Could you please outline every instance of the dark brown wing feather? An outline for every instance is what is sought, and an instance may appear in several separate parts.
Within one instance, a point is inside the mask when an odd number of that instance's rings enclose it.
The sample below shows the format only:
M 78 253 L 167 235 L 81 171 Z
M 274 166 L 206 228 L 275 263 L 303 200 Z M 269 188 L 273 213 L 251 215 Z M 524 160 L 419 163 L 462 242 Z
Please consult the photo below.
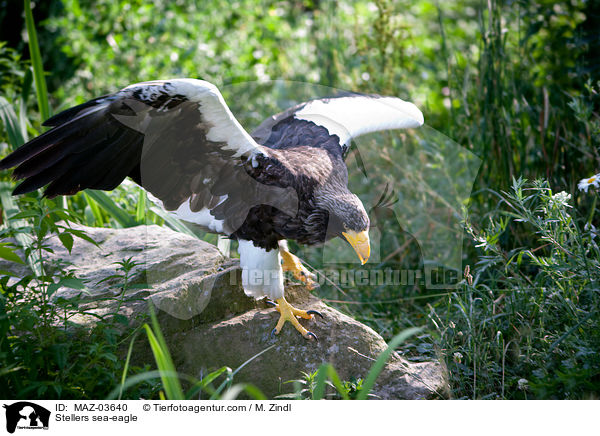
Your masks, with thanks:
M 184 79 L 150 82 L 130 86 L 116 93 L 98 98 L 62 112 L 46 121 L 52 129 L 28 142 L 0 162 L 0 170 L 15 167 L 13 178 L 24 181 L 14 190 L 14 194 L 23 194 L 45 186 L 44 195 L 51 197 L 74 194 L 86 188 L 112 190 L 129 176 L 159 200 L 161 205 L 181 218 L 208 228 L 207 222 L 195 220 L 194 213 L 209 209 L 213 218 L 223 222 L 223 233 L 232 234 L 242 226 L 251 209 L 262 204 L 278 205 L 292 215 L 296 213 L 295 195 L 281 188 L 276 177 L 265 176 L 266 185 L 257 180 L 272 159 L 244 132 L 227 108 L 216 88 L 206 82 Z M 177 210 L 188 201 L 188 213 L 180 216 Z

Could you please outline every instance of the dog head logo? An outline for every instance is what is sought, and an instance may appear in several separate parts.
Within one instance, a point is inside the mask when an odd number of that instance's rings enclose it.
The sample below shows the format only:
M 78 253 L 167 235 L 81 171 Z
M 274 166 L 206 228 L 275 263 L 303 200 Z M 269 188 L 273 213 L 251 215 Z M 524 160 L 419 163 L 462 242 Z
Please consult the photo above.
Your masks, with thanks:
M 24 402 L 18 402 L 11 405 L 2 405 L 6 410 L 6 428 L 9 433 L 14 433 L 17 428 L 22 429 L 47 429 L 49 425 L 50 411 L 34 403 L 22 401 Z

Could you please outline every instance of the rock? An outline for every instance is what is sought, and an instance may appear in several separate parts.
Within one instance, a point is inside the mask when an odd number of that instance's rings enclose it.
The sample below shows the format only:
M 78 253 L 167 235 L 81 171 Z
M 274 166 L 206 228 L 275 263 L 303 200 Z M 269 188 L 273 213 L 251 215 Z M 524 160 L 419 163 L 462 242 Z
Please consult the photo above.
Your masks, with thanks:
M 286 298 L 297 307 L 319 310 L 325 318 L 300 321 L 319 337 L 319 342 L 304 340 L 288 322 L 278 336 L 270 339 L 270 333 L 278 318 L 278 312 L 245 295 L 241 286 L 241 275 L 238 261 L 224 256 L 213 245 L 163 227 L 153 225 L 121 229 L 81 227 L 100 247 L 76 238 L 70 255 L 55 236 L 48 242 L 54 253 L 47 258 L 50 265 L 60 260 L 68 260 L 78 277 L 87 281 L 87 293 L 81 296 L 83 306 L 87 312 L 103 315 L 118 312 L 126 316 L 132 327 L 146 320 L 149 299 L 158 309 L 159 321 L 174 361 L 179 371 L 196 378 L 224 366 L 236 368 L 265 349 L 274 346 L 247 365 L 236 376 L 235 381 L 252 383 L 270 398 L 293 391 L 293 384 L 283 382 L 302 378 L 303 374 L 314 372 L 324 362 L 332 363 L 342 380 L 366 377 L 375 359 L 386 347 L 385 341 L 372 329 L 326 305 L 301 286 L 286 285 Z M 378 379 L 374 394 L 383 399 L 447 398 L 448 392 L 445 371 L 439 362 L 410 363 L 394 352 Z M 128 275 L 128 288 L 121 299 L 124 278 L 115 276 L 119 262 L 129 258 L 136 263 Z M 71 320 L 84 327 L 99 321 L 93 316 L 78 315 Z M 137 360 L 155 364 L 144 341 L 144 348 L 136 352 Z M 82 292 L 61 287 L 56 296 L 73 298 Z M 20 268 L 16 264 L 0 261 L 0 270 Z
M 254 309 L 216 323 L 201 325 L 193 330 L 174 334 L 171 338 L 175 348 L 181 351 L 177 357 L 178 367 L 186 373 L 199 378 L 201 373 L 221 367 L 225 363 L 235 369 L 256 354 L 274 344 L 274 348 L 261 355 L 237 374 L 236 379 L 256 384 L 270 398 L 293 390 L 292 384 L 282 384 L 286 381 L 302 378 L 302 372 L 310 373 L 316 371 L 323 361 L 333 365 L 342 380 L 354 378 L 365 378 L 377 356 L 387 348 L 385 340 L 369 327 L 326 305 L 300 286 L 287 286 L 286 291 L 287 300 L 298 307 L 314 309 L 324 314 L 324 319 L 316 318 L 302 323 L 319 337 L 319 341 L 305 341 L 288 323 L 277 337 L 271 339 L 269 334 L 278 319 L 278 313 L 271 309 Z M 443 369 L 438 362 L 410 363 L 394 353 L 378 380 L 374 394 L 383 399 L 446 398 L 447 392 Z

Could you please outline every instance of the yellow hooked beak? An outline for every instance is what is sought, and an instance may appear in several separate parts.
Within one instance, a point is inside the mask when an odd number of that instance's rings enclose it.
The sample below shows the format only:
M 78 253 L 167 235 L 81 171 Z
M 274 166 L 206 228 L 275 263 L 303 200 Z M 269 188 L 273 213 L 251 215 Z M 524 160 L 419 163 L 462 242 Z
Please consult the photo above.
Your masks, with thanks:
M 342 232 L 342 234 L 354 249 L 363 265 L 368 261 L 370 254 L 370 243 L 369 239 L 368 230 L 360 232 L 356 232 L 352 231 Z

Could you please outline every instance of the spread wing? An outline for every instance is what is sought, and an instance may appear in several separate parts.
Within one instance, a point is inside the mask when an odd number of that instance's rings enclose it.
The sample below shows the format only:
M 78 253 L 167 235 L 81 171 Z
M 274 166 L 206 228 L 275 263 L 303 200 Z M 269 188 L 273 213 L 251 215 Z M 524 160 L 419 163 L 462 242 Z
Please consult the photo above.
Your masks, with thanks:
M 414 104 L 397 98 L 372 95 L 351 94 L 337 97 L 313 100 L 298 105 L 267 119 L 252 133 L 258 143 L 274 148 L 286 148 L 301 145 L 308 145 L 326 148 L 336 154 L 346 155 L 349 148 L 351 139 L 364 134 L 384 130 L 420 127 L 424 122 L 423 114 Z
M 249 210 L 256 204 L 277 203 L 278 198 L 291 198 L 289 191 L 276 186 L 265 186 L 247 173 L 256 174 L 269 158 L 263 150 L 240 125 L 229 110 L 217 88 L 208 82 L 192 79 L 175 79 L 140 83 L 129 86 L 116 93 L 100 97 L 56 115 L 44 123 L 52 129 L 28 142 L 0 162 L 0 170 L 15 167 L 13 178 L 25 180 L 15 189 L 14 194 L 22 194 L 46 186 L 44 194 L 49 197 L 73 194 L 86 188 L 108 190 L 114 189 L 128 176 L 151 193 L 155 201 L 184 220 L 198 224 L 212 231 L 230 234 L 240 226 Z M 293 216 L 293 201 L 286 203 Z M 272 204 L 285 209 L 284 205 Z

